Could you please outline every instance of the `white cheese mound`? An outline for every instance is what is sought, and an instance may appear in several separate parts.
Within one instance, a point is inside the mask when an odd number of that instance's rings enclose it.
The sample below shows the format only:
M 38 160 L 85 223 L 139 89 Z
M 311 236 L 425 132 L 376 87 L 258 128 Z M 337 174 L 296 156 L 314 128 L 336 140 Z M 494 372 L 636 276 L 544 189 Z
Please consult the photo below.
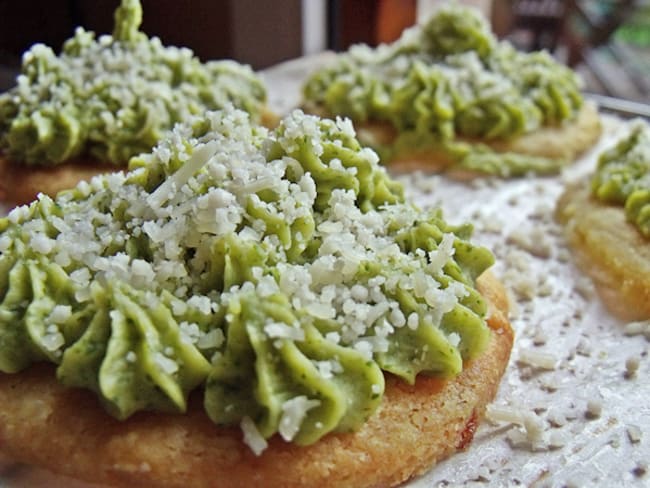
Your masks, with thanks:
M 34 252 L 52 257 L 57 264 L 74 269 L 71 275 L 79 301 L 89 300 L 89 283 L 120 281 L 147 292 L 168 289 L 181 301 L 171 304 L 175 315 L 196 311 L 208 317 L 230 298 L 245 289 L 246 283 L 222 295 L 204 296 L 197 285 L 210 269 L 214 244 L 220 238 L 230 235 L 259 244 L 279 261 L 277 276 L 266 275 L 261 267 L 256 271 L 254 291 L 262 298 L 279 292 L 287 296 L 292 304 L 316 320 L 335 319 L 346 326 L 337 331 L 335 342 L 353 346 L 370 357 L 387 349 L 386 338 L 401 326 L 416 330 L 423 321 L 436 323 L 467 294 L 465 287 L 456 282 L 443 289 L 435 278 L 454 255 L 454 234 L 444 234 L 438 248 L 426 254 L 404 255 L 388 233 L 389 224 L 403 229 L 413 226 L 421 212 L 408 204 L 390 205 L 361 212 L 354 190 L 332 189 L 327 212 L 312 212 L 317 195 L 314 178 L 289 156 L 267 162 L 264 149 L 275 141 L 289 151 L 305 140 L 320 155 L 328 136 L 318 127 L 319 119 L 297 111 L 284 120 L 284 131 L 274 138 L 263 128 L 252 129 L 247 114 L 230 106 L 221 113 L 208 113 L 209 132 L 196 137 L 192 131 L 192 121 L 178 127 L 141 161 L 170 175 L 151 191 L 130 181 L 142 175 L 146 165 L 127 174 L 95 177 L 88 183 L 81 183 L 75 193 L 62 193 L 57 203 L 69 210 L 49 220 L 58 233 L 54 238 L 46 235 L 40 219 L 32 219 L 30 207 L 18 207 L 8 215 L 11 222 L 24 223 Z M 315 260 L 306 263 L 283 263 L 288 245 L 272 232 L 263 219 L 250 218 L 253 209 L 290 225 L 307 217 L 316 219 L 314 235 L 321 243 Z M 393 297 L 401 288 L 432 307 L 429 316 L 412 312 L 406 317 Z M 272 322 L 264 330 L 270 338 L 303 340 L 300 329 Z M 361 263 L 378 263 L 385 275 L 359 284 L 357 274 Z M 146 240 L 148 258 L 132 257 L 126 250 L 128 242 L 138 247 L 137 240 Z M 353 138 L 355 132 L 349 120 L 337 119 L 334 128 Z M 380 172 L 377 155 L 367 148 L 357 153 Z M 194 344 L 200 339 L 195 332 L 185 328 L 183 337 Z M 282 197 L 265 201 L 257 193 L 268 190 Z M 328 164 L 343 168 L 341 161 L 334 157 Z M 221 344 L 221 338 L 211 338 L 210 345 Z M 286 177 L 289 170 L 295 175 L 293 182 Z M 298 231 L 291 238 L 305 239 Z M 399 268 L 413 269 L 405 275 Z M 41 196 L 42 203 L 48 203 L 49 197 Z M 193 258 L 184 258 L 189 249 Z

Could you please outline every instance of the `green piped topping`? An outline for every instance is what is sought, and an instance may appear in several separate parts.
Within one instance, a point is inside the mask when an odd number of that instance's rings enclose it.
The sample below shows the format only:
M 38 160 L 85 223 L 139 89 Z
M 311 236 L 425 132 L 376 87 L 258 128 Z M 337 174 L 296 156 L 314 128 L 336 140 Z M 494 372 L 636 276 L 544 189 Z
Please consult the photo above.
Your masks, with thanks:
M 113 36 L 105 35 L 96 39 L 94 33 L 78 28 L 73 38 L 66 41 L 61 54 L 57 57 L 52 49 L 42 44 L 37 44 L 24 54 L 21 73 L 17 79 L 17 86 L 0 96 L 0 150 L 13 160 L 29 164 L 44 165 L 58 164 L 82 156 L 91 157 L 98 161 L 126 165 L 130 157 L 150 150 L 166 131 L 171 130 L 174 124 L 205 111 L 219 109 L 231 103 L 259 118 L 266 96 L 265 88 L 250 68 L 231 61 L 211 61 L 203 64 L 189 49 L 163 46 L 158 38 L 149 38 L 138 30 L 143 16 L 139 0 L 124 0 L 116 11 Z
M 448 6 L 439 10 L 426 24 L 407 30 L 397 42 L 372 49 L 363 45 L 354 46 L 330 65 L 315 72 L 304 86 L 305 107 L 324 110 L 328 113 L 349 116 L 356 124 L 368 121 L 389 123 L 399 132 L 391 148 L 374 147 L 391 159 L 396 147 L 423 148 L 435 144 L 444 146 L 458 137 L 491 139 L 505 139 L 531 132 L 543 126 L 557 125 L 574 118 L 583 103 L 578 78 L 571 70 L 557 62 L 546 52 L 520 53 L 506 42 L 498 42 L 484 18 L 474 10 L 457 6 Z M 519 176 L 526 165 L 528 171 L 557 172 L 564 161 L 509 154 L 499 167 L 482 163 L 482 157 L 457 159 L 455 165 L 503 176 Z M 481 154 L 492 153 L 492 161 L 500 154 L 484 146 L 477 149 Z M 419 146 L 409 145 L 418 141 Z
M 592 181 L 592 192 L 601 201 L 618 205 L 624 206 L 627 219 L 637 227 L 643 236 L 650 239 L 650 126 L 645 122 L 639 119 L 633 126 L 629 135 L 620 140 L 615 146 L 601 154 L 599 158 L 597 171 Z
M 489 338 L 485 301 L 474 286 L 475 278 L 494 262 L 491 253 L 470 243 L 471 226 L 449 226 L 438 211 L 421 211 L 403 199 L 401 186 L 389 178 L 374 152 L 360 145 L 349 120 L 324 120 L 296 111 L 271 132 L 250 123 L 247 113 L 229 108 L 180 125 L 149 154 L 132 159 L 129 172 L 100 176 L 52 199 L 46 196 L 0 220 L 0 371 L 13 374 L 40 360 L 54 363 L 61 383 L 94 391 L 111 414 L 121 419 L 141 410 L 184 412 L 190 391 L 204 388 L 206 414 L 218 425 L 241 425 L 251 448 L 259 453 L 273 434 L 302 445 L 313 443 L 327 433 L 355 430 L 376 410 L 384 394 L 384 372 L 389 372 L 412 384 L 418 374 L 452 377 L 462 371 L 463 363 L 483 351 Z

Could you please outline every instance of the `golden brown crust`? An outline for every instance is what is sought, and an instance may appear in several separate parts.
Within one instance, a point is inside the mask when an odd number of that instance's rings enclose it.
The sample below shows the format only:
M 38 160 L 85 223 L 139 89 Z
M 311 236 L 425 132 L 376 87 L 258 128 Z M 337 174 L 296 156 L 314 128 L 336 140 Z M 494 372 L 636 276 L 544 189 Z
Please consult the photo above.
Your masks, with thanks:
M 479 143 L 487 145 L 499 153 L 510 152 L 534 156 L 563 159 L 569 162 L 574 160 L 597 141 L 602 131 L 601 122 L 595 104 L 585 103 L 575 119 L 562 125 L 543 127 L 532 132 L 510 139 L 499 139 L 491 140 L 459 138 L 460 141 Z M 450 167 L 454 161 L 444 150 L 424 150 L 415 148 L 397 154 L 387 165 L 393 170 L 400 172 L 421 170 L 432 172 L 441 172 L 449 170 L 448 174 L 458 179 L 469 179 L 483 174 L 481 173 Z M 397 131 L 389 124 L 368 122 L 356 126 L 359 139 L 369 145 L 377 144 L 390 145 L 397 136 Z M 322 108 L 308 107 L 311 112 L 322 113 Z
M 62 474 L 114 486 L 215 487 L 261 486 L 303 487 L 367 487 L 395 485 L 425 471 L 439 460 L 468 445 L 488 403 L 495 395 L 512 347 L 513 333 L 507 320 L 507 301 L 501 285 L 487 273 L 480 280 L 480 289 L 490 301 L 492 309 L 488 323 L 493 332 L 488 348 L 482 355 L 466 364 L 463 372 L 453 380 L 419 377 L 415 385 L 410 386 L 392 377 L 387 378 L 386 396 L 380 408 L 359 431 L 349 434 L 328 435 L 312 446 L 300 447 L 272 438 L 268 449 L 258 458 L 242 443 L 239 429 L 222 429 L 212 424 L 193 397 L 188 415 L 139 414 L 122 423 L 109 417 L 97 406 L 94 397 L 85 391 L 65 389 L 52 380 L 53 370 L 47 366 L 37 366 L 17 375 L 0 374 L 0 448 L 17 460 L 42 466 Z
M 100 173 L 123 170 L 123 167 L 91 161 L 78 161 L 52 166 L 29 166 L 12 162 L 0 155 L 0 201 L 15 204 L 25 204 L 34 200 L 39 193 L 43 193 L 53 197 L 60 191 L 72 188 L 82 180 L 87 180 Z
M 280 122 L 281 118 L 279 115 L 272 111 L 268 107 L 264 107 L 261 112 L 260 121 L 261 125 L 262 125 L 269 129 L 273 129 L 277 127 Z
M 607 205 L 598 201 L 591 197 L 588 182 L 567 189 L 558 202 L 557 211 L 558 220 L 565 224 L 566 235 L 580 268 L 590 275 L 602 300 L 611 312 L 623 319 L 631 320 L 650 319 L 650 240 L 644 238 L 638 230 L 627 221 L 622 207 Z

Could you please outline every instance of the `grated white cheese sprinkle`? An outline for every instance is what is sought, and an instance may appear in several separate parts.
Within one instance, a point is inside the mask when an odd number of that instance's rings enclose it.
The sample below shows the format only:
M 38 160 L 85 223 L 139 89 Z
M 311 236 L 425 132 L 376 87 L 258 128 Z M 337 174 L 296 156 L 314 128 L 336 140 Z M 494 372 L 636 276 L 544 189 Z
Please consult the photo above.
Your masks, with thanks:
M 159 352 L 154 353 L 154 360 L 157 366 L 165 373 L 170 375 L 175 373 L 179 370 L 179 366 L 177 362 L 170 358 Z
M 205 349 L 216 348 L 221 347 L 225 340 L 225 335 L 221 329 L 213 329 L 206 333 L 201 335 L 196 342 L 197 347 L 201 349 Z
M 304 341 L 305 337 L 304 330 L 296 326 L 290 326 L 281 322 L 270 322 L 264 326 L 264 331 L 269 338 L 273 338 L 290 339 L 296 341 Z
M 46 333 L 42 336 L 41 343 L 45 349 L 51 352 L 59 352 L 61 348 L 65 343 L 65 338 L 56 325 L 49 325 L 46 329 Z
M 49 315 L 45 320 L 48 323 L 52 323 L 57 325 L 64 324 L 72 315 L 72 307 L 69 305 L 55 305 Z
M 257 428 L 253 420 L 250 417 L 246 416 L 241 419 L 240 427 L 243 432 L 243 440 L 245 444 L 249 446 L 255 455 L 259 456 L 268 446 L 268 444 Z
M 301 395 L 292 398 L 284 402 L 282 406 L 282 415 L 279 423 L 278 432 L 285 441 L 291 441 L 298 432 L 309 410 L 317 407 L 321 404 L 320 400 L 309 400 L 305 395 Z
M 553 370 L 557 368 L 559 360 L 556 356 L 550 353 L 545 353 L 524 348 L 520 348 L 518 360 L 521 363 L 537 368 L 548 370 Z
M 591 398 L 587 401 L 586 410 L 586 414 L 587 418 L 591 418 L 592 419 L 600 417 L 602 413 L 602 401 L 596 398 Z
M 640 442 L 642 438 L 642 431 L 640 427 L 636 425 L 629 425 L 626 427 L 626 431 L 629 439 L 631 443 L 636 444 Z

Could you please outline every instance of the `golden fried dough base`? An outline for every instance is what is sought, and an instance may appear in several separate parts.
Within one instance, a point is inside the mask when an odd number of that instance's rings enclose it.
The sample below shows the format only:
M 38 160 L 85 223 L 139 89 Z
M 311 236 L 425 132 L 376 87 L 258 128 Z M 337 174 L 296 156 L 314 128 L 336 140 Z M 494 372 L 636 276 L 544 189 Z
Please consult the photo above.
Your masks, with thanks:
M 588 149 L 599 139 L 602 131 L 601 122 L 596 106 L 591 103 L 585 103 L 574 120 L 555 126 L 546 126 L 529 133 L 507 139 L 475 139 L 458 137 L 459 141 L 484 144 L 501 153 L 512 152 L 521 154 L 565 160 L 571 162 Z M 450 155 L 442 150 L 422 149 L 415 148 L 399 153 L 390 161 L 386 162 L 387 166 L 398 172 L 404 172 L 420 170 L 431 172 L 440 172 L 447 171 L 450 176 L 460 179 L 468 179 L 484 175 L 483 173 L 451 167 L 454 161 Z M 388 123 L 367 122 L 355 126 L 360 140 L 369 145 L 391 145 L 397 136 L 397 130 Z M 323 108 L 307 105 L 305 110 L 323 115 Z
M 260 119 L 260 124 L 269 129 L 273 129 L 277 127 L 281 121 L 281 117 L 277 114 L 269 109 L 268 107 L 264 107 L 261 112 Z
M 27 165 L 10 161 L 0 154 L 0 201 L 17 205 L 29 203 L 35 199 L 40 192 L 53 197 L 60 191 L 73 188 L 82 180 L 88 180 L 98 174 L 126 170 L 126 166 L 80 159 L 53 166 L 47 166 Z M 260 123 L 266 127 L 272 129 L 278 125 L 280 118 L 265 107 L 261 112 Z
M 54 166 L 29 166 L 9 161 L 0 155 L 0 201 L 17 205 L 29 203 L 34 200 L 39 193 L 43 193 L 53 197 L 60 191 L 74 187 L 82 180 L 87 180 L 100 173 L 123 170 L 120 166 L 80 160 Z
M 268 448 L 257 458 L 243 442 L 239 429 L 218 428 L 203 413 L 199 397 L 193 397 L 187 415 L 140 413 L 123 422 L 108 417 L 88 391 L 64 388 L 53 380 L 54 368 L 41 364 L 16 375 L 0 374 L 0 449 L 17 461 L 41 466 L 58 473 L 110 486 L 191 487 L 382 487 L 395 485 L 425 471 L 439 460 L 467 447 L 484 412 L 485 406 L 495 395 L 512 347 L 513 333 L 506 316 L 508 305 L 504 290 L 495 278 L 486 273 L 480 280 L 480 288 L 491 304 L 489 323 L 492 333 L 488 349 L 475 360 L 468 362 L 460 375 L 450 381 L 419 376 L 414 386 L 410 386 L 392 376 L 387 377 L 385 398 L 378 410 L 358 432 L 343 434 L 330 434 L 311 446 L 301 447 L 286 443 L 277 436 L 271 439 Z
M 557 213 L 558 220 L 565 224 L 566 235 L 580 268 L 590 275 L 602 300 L 611 312 L 621 318 L 628 320 L 650 319 L 650 240 L 643 237 L 636 227 L 627 221 L 622 207 L 604 204 L 591 197 L 588 183 L 584 182 L 578 186 L 568 188 L 558 202 Z

